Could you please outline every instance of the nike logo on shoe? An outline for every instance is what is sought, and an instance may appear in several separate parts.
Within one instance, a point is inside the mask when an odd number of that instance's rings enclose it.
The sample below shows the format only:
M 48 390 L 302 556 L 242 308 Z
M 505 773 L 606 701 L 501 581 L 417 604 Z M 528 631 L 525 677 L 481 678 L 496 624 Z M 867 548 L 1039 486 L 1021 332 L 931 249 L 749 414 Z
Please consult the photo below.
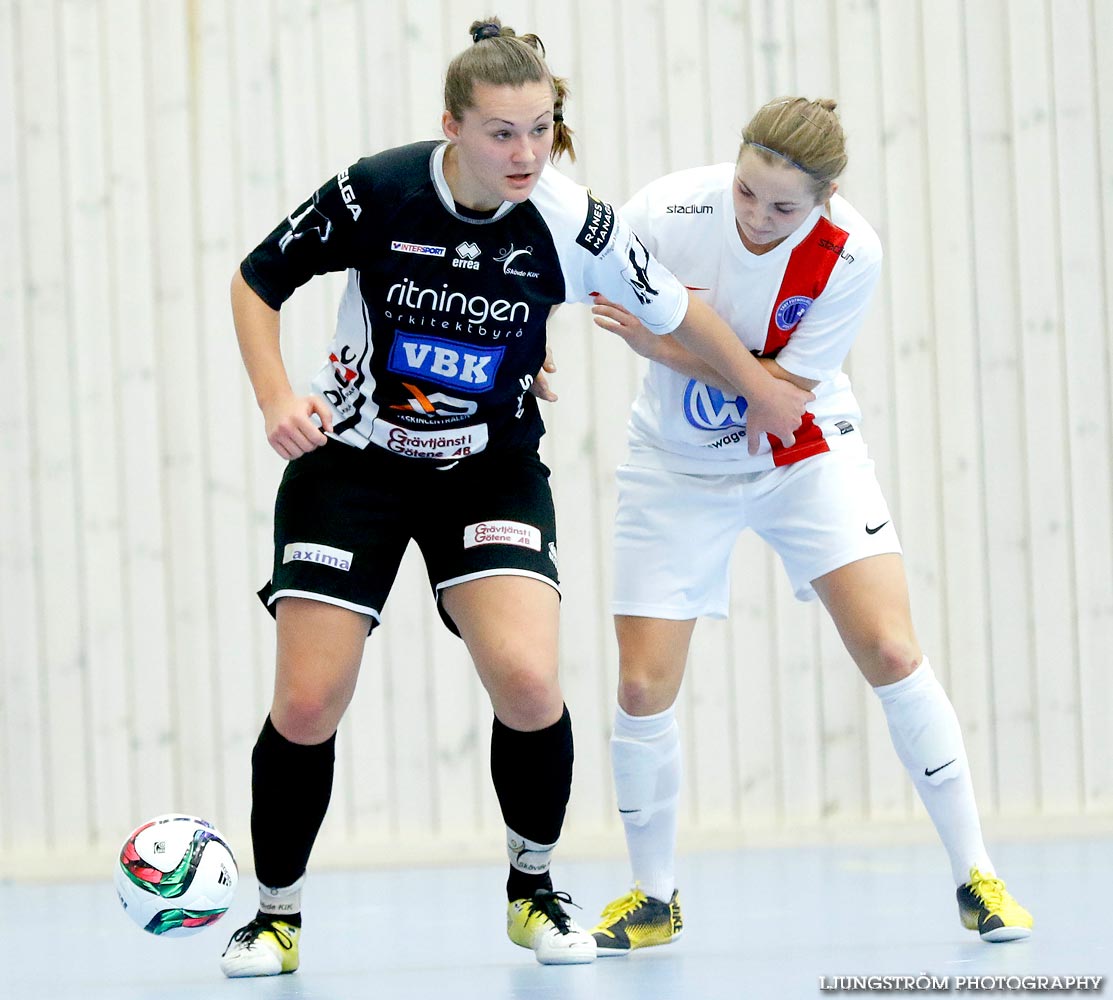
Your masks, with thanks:
M 865 529 L 866 533 L 870 535 L 876 534 L 879 531 L 889 523 L 888 520 L 876 526 L 871 528 L 867 523 Z
M 934 775 L 956 761 L 957 757 L 936 768 L 931 770 L 925 768 L 924 775 L 929 777 Z

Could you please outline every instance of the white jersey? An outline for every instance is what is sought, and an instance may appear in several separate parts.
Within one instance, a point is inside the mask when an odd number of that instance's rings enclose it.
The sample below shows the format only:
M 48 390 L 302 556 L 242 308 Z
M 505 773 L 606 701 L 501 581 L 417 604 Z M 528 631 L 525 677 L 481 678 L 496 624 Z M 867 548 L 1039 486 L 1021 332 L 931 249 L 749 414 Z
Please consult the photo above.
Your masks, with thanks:
M 687 473 L 756 472 L 788 464 L 838 447 L 840 439 L 857 432 L 861 412 L 841 365 L 860 327 L 880 272 L 882 252 L 875 230 L 838 194 L 825 206 L 816 207 L 793 233 L 773 250 L 759 256 L 747 251 L 737 232 L 732 201 L 734 165 L 729 163 L 674 173 L 647 185 L 628 202 L 621 213 L 655 257 L 694 293 L 709 303 L 753 354 L 773 358 L 788 372 L 819 383 L 793 448 L 772 447 L 764 438 L 758 455 L 747 454 L 744 398 L 725 397 L 719 390 L 652 361 L 630 416 L 630 444 L 637 463 Z

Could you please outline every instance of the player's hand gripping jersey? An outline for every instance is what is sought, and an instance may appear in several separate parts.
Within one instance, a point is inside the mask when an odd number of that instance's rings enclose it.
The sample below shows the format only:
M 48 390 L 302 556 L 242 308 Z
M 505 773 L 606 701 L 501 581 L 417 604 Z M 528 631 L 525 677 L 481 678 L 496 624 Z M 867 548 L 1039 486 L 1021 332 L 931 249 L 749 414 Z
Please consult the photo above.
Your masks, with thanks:
M 597 291 L 623 304 L 657 334 L 673 331 L 687 310 L 687 292 L 651 255 L 610 207 L 547 165 L 529 199 L 521 204 L 503 203 L 493 214 L 478 219 L 455 205 L 443 174 L 444 143 L 424 142 L 389 150 L 361 160 L 332 179 L 281 223 L 240 265 L 245 281 L 275 310 L 312 275 L 347 269 L 348 279 L 329 356 L 311 385 L 333 408 L 335 437 L 361 448 L 371 443 L 406 457 L 452 460 L 493 448 L 535 448 L 544 430 L 535 399 L 528 390 L 545 357 L 546 321 L 553 305 L 586 300 Z
M 734 164 L 724 164 L 671 174 L 643 188 L 621 211 L 653 255 L 696 294 L 707 301 L 755 355 L 773 358 L 789 373 L 820 382 L 792 449 L 772 448 L 766 439 L 755 457 L 747 454 L 745 402 L 658 363 L 652 363 L 631 413 L 630 432 L 637 463 L 683 472 L 757 471 L 787 464 L 838 446 L 840 439 L 857 431 L 861 413 L 841 365 L 858 331 L 880 271 L 882 250 L 873 228 L 843 199 L 835 194 L 828 208 L 819 205 L 785 241 L 767 253 L 755 256 L 743 246 L 736 228 L 732 197 Z

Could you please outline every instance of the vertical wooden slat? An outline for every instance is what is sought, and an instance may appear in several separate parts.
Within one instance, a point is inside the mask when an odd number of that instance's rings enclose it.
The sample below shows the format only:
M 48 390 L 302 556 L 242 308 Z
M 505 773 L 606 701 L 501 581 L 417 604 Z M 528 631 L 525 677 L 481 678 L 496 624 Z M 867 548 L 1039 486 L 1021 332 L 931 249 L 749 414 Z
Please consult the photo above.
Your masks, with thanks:
M 848 137 L 849 164 L 839 190 L 878 231 L 887 259 L 869 312 L 846 365 L 863 413 L 862 430 L 899 532 L 903 534 L 906 526 L 899 487 L 897 408 L 894 392 L 894 326 L 900 314 L 892 292 L 892 260 L 905 248 L 892 246 L 889 217 L 887 137 L 878 124 L 885 120 L 884 71 L 879 55 L 890 40 L 882 31 L 877 5 L 846 0 L 838 3 L 835 17 L 839 53 L 862 52 L 862 59 L 837 59 L 839 113 Z M 893 753 L 888 731 L 876 699 L 867 692 L 865 721 L 867 753 L 866 797 L 871 818 L 906 819 L 912 792 Z
M 1014 165 L 1015 127 L 1011 120 L 1010 68 L 1006 3 L 985 3 L 965 7 L 966 51 L 977 54 L 978 72 L 971 75 L 967 97 L 970 131 L 976 329 L 980 353 L 982 453 L 985 457 L 985 507 L 982 517 L 987 536 L 988 620 L 990 629 L 997 801 L 1011 813 L 1030 813 L 1038 808 L 1035 708 L 1032 697 L 1030 566 L 1027 542 L 1027 510 L 1022 447 L 1018 439 L 1024 425 L 1025 399 L 1018 358 L 1020 322 L 1017 263 L 1020 231 Z
M 665 3 L 662 11 L 663 21 L 661 66 L 665 89 L 663 109 L 666 126 L 666 170 L 673 171 L 699 166 L 712 161 L 709 118 L 715 103 L 715 94 L 710 92 L 704 48 L 707 16 L 707 1 L 701 0 L 697 3 L 685 4 Z
M 230 151 L 233 158 L 236 236 L 228 274 L 217 282 L 226 290 L 239 263 L 293 205 L 282 196 L 283 160 L 279 152 L 280 130 L 275 4 L 270 0 L 229 4 L 230 57 L 233 73 L 230 100 L 235 108 L 236 126 Z M 241 363 L 236 364 L 243 419 L 239 432 L 246 467 L 249 521 L 243 549 L 250 589 L 257 590 L 270 575 L 273 552 L 272 522 L 275 493 L 285 464 L 266 442 L 263 421 Z M 253 741 L 271 702 L 275 659 L 275 626 L 269 614 L 248 595 L 254 610 L 249 617 L 253 654 L 251 663 L 243 666 L 252 679 L 250 706 L 244 705 L 242 723 Z M 234 342 L 234 331 L 225 295 L 225 318 L 216 334 Z M 282 315 L 282 347 L 285 352 L 288 315 Z M 246 829 L 246 813 L 241 810 L 240 829 Z M 230 774 L 227 789 L 236 787 L 236 778 Z M 290 371 L 291 380 L 303 379 L 301 373 Z M 250 788 L 240 780 L 241 795 Z
M 19 10 L 17 46 L 28 56 L 20 61 L 19 114 L 25 131 L 22 203 L 36 208 L 26 235 L 27 333 L 34 350 L 27 373 L 32 388 L 32 444 L 34 455 L 35 511 L 31 525 L 36 556 L 39 618 L 33 625 L 39 632 L 45 755 L 46 827 L 39 835 L 43 844 L 85 843 L 90 833 L 91 794 L 86 770 L 71 765 L 74 759 L 84 760 L 89 748 L 86 720 L 88 667 L 83 640 L 86 611 L 82 602 L 81 494 L 78 474 L 80 451 L 76 436 L 79 420 L 72 391 L 77 379 L 75 341 L 78 335 L 69 277 L 73 264 L 67 230 L 66 200 L 58 194 L 68 189 L 69 171 L 80 169 L 76 151 L 65 148 L 65 96 L 61 86 L 61 19 L 56 3 L 22 5 Z
M 167 589 L 170 572 L 166 545 L 162 477 L 163 466 L 162 401 L 166 393 L 155 327 L 155 274 L 150 249 L 156 214 L 147 152 L 150 125 L 143 53 L 143 17 L 138 0 L 114 0 L 105 7 L 100 36 L 106 103 L 106 144 L 110 181 L 111 217 L 106 255 L 109 268 L 116 365 L 113 380 L 121 408 L 119 496 L 124 566 L 123 620 L 126 631 L 126 672 L 122 688 L 115 694 L 127 710 L 127 736 L 131 774 L 131 814 L 118 818 L 117 836 L 121 838 L 153 810 L 186 807 L 177 801 L 170 741 L 171 689 L 174 683 Z
M 900 511 L 899 527 L 916 631 L 929 654 L 941 634 L 939 489 L 939 389 L 934 341 L 935 321 L 926 284 L 930 248 L 934 233 L 927 226 L 925 153 L 924 76 L 918 18 L 909 16 L 917 4 L 880 5 L 882 127 L 887 229 L 886 262 L 888 301 L 890 307 L 893 378 L 891 412 L 893 450 L 886 478 L 896 486 L 888 498 Z M 940 659 L 939 679 L 946 685 L 949 665 Z
M 6 413 L 0 419 L 0 451 L 9 467 L 0 484 L 0 844 L 5 854 L 44 840 L 48 821 L 47 707 L 44 702 L 46 665 L 39 622 L 42 611 L 36 518 L 38 495 L 34 397 L 43 391 L 36 373 L 41 370 L 31 300 L 31 274 L 26 264 L 32 227 L 39 222 L 28 194 L 27 170 L 40 167 L 28 146 L 26 88 L 30 82 L 25 61 L 45 59 L 45 54 L 26 44 L 22 5 L 6 4 L 0 10 L 0 196 L 12 210 L 7 239 L 0 244 L 0 311 L 5 329 L 0 339 L 0 370 L 4 373 L 9 395 Z
M 148 239 L 153 261 L 154 294 L 152 335 L 157 343 L 157 371 L 162 440 L 165 534 L 167 551 L 172 711 L 169 731 L 159 720 L 150 719 L 136 749 L 140 755 L 159 754 L 169 743 L 174 755 L 175 787 L 142 789 L 141 815 L 160 809 L 188 809 L 217 801 L 220 784 L 218 747 L 220 705 L 214 697 L 214 644 L 210 587 L 221 556 L 210 547 L 212 524 L 205 489 L 210 470 L 206 446 L 209 420 L 217 420 L 203 375 L 199 328 L 196 178 L 193 169 L 192 71 L 189 11 L 183 6 L 157 12 L 142 6 L 149 173 L 152 223 Z
M 195 808 L 210 810 L 214 821 L 230 828 L 242 828 L 246 819 L 244 790 L 250 783 L 250 754 L 260 723 L 255 714 L 254 648 L 251 618 L 259 611 L 252 591 L 258 586 L 243 544 L 250 534 L 251 506 L 247 451 L 250 446 L 243 431 L 250 403 L 243 390 L 244 375 L 232 330 L 228 301 L 228 284 L 241 252 L 237 227 L 235 157 L 230 154 L 237 137 L 237 107 L 228 97 L 234 93 L 233 46 L 229 36 L 230 14 L 226 0 L 202 0 L 189 6 L 189 113 L 195 200 L 191 210 L 196 232 L 196 326 L 191 335 L 197 346 L 206 412 L 204 423 L 205 479 L 202 483 L 211 560 L 205 587 L 212 632 L 210 660 L 197 674 L 209 677 L 209 697 L 217 741 L 210 801 L 199 796 Z
M 976 325 L 972 225 L 970 152 L 965 96 L 969 71 L 960 2 L 919 5 L 924 52 L 933 54 L 923 60 L 924 91 L 922 104 L 927 138 L 924 150 L 928 205 L 924 278 L 934 322 L 931 334 L 938 376 L 938 472 L 940 483 L 939 511 L 943 523 L 942 618 L 939 632 L 930 636 L 921 630 L 921 641 L 959 716 L 975 788 L 983 807 L 993 807 L 992 710 L 986 600 L 986 558 L 984 528 L 981 516 L 984 501 L 980 425 L 980 354 Z
M 110 233 L 110 204 L 106 154 L 100 13 L 92 0 L 65 0 L 61 7 L 63 129 L 66 156 L 81 167 L 67 171 L 68 188 L 63 192 L 67 212 L 72 261 L 71 281 L 75 408 L 84 418 L 76 421 L 81 551 L 72 564 L 81 590 L 83 659 L 92 682 L 86 690 L 87 738 L 77 770 L 90 795 L 90 842 L 116 844 L 121 817 L 128 816 L 131 780 L 127 743 L 127 701 L 119 696 L 126 683 L 125 634 L 123 613 L 122 518 L 119 492 L 122 407 L 114 379 L 117 370 L 108 259 L 104 252 Z
M 1104 270 L 1103 225 L 1109 227 L 1113 214 L 1102 210 L 1102 191 L 1113 192 L 1113 186 L 1100 175 L 1110 128 L 1108 96 L 1103 96 L 1100 68 L 1102 56 L 1108 66 L 1112 24 L 1107 5 L 1070 0 L 1053 5 L 1050 17 L 1053 163 L 1057 178 L 1059 265 L 1066 430 L 1065 443 L 1069 460 L 1067 499 L 1071 530 L 1067 539 L 1072 558 L 1076 656 L 1048 651 L 1059 662 L 1058 682 L 1069 687 L 1073 708 L 1061 721 L 1081 758 L 1083 808 L 1108 807 L 1113 800 L 1113 758 L 1105 751 L 1107 722 L 1113 718 L 1113 699 L 1102 665 L 1113 643 L 1113 519 L 1097 512 L 1113 510 L 1113 414 L 1099 401 L 1110 399 L 1111 372 L 1109 307 L 1110 289 Z M 1078 45 L 1079 30 L 1087 28 L 1096 45 L 1104 44 L 1104 52 Z
M 709 99 L 708 125 L 710 132 L 710 162 L 733 160 L 737 154 L 742 127 L 761 100 L 750 76 L 752 42 L 751 1 L 725 2 L 721 0 L 707 0 L 704 31 L 702 40 Z
M 1075 669 L 1076 645 L 1070 622 L 1074 614 L 1073 572 L 1068 547 L 1072 532 L 1067 488 L 1072 441 L 1067 418 L 1063 359 L 1075 340 L 1064 336 L 1059 284 L 1054 279 L 1061 251 L 1058 236 L 1058 204 L 1046 195 L 1058 185 L 1054 161 L 1056 135 L 1051 126 L 1052 101 L 1048 42 L 1052 15 L 1046 0 L 1027 0 L 1009 4 L 1008 40 L 1010 57 L 1016 213 L 1023 218 L 1023 243 L 1017 256 L 1021 343 L 1020 364 L 1024 407 L 1015 428 L 1022 450 L 1021 469 L 1028 496 L 1026 533 L 1029 556 L 1033 687 L 1030 694 L 1036 717 L 1037 754 L 1035 784 L 1040 808 L 1054 814 L 1075 812 L 1081 803 L 1078 731 L 1073 721 L 1078 709 L 1078 689 Z M 1042 447 L 1045 440 L 1062 444 Z

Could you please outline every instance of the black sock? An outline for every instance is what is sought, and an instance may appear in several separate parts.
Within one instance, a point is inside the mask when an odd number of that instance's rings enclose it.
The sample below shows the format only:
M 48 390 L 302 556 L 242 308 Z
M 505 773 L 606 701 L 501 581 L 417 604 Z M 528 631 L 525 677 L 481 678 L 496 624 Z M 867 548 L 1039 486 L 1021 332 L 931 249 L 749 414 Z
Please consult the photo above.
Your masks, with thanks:
M 252 796 L 251 827 L 256 877 L 266 887 L 286 887 L 294 884 L 305 872 L 313 844 L 325 816 L 331 795 L 335 756 L 335 733 L 323 743 L 309 746 L 292 743 L 279 733 L 268 716 L 252 753 Z
M 566 706 L 560 719 L 550 727 L 534 732 L 512 730 L 495 717 L 493 725 L 491 747 L 491 773 L 506 825 L 518 835 L 540 844 L 553 844 L 559 839 L 571 787 L 573 759 L 573 739 L 569 712 Z M 549 871 L 535 873 L 523 872 L 511 866 L 507 883 L 508 899 L 530 898 L 537 889 L 553 889 Z

